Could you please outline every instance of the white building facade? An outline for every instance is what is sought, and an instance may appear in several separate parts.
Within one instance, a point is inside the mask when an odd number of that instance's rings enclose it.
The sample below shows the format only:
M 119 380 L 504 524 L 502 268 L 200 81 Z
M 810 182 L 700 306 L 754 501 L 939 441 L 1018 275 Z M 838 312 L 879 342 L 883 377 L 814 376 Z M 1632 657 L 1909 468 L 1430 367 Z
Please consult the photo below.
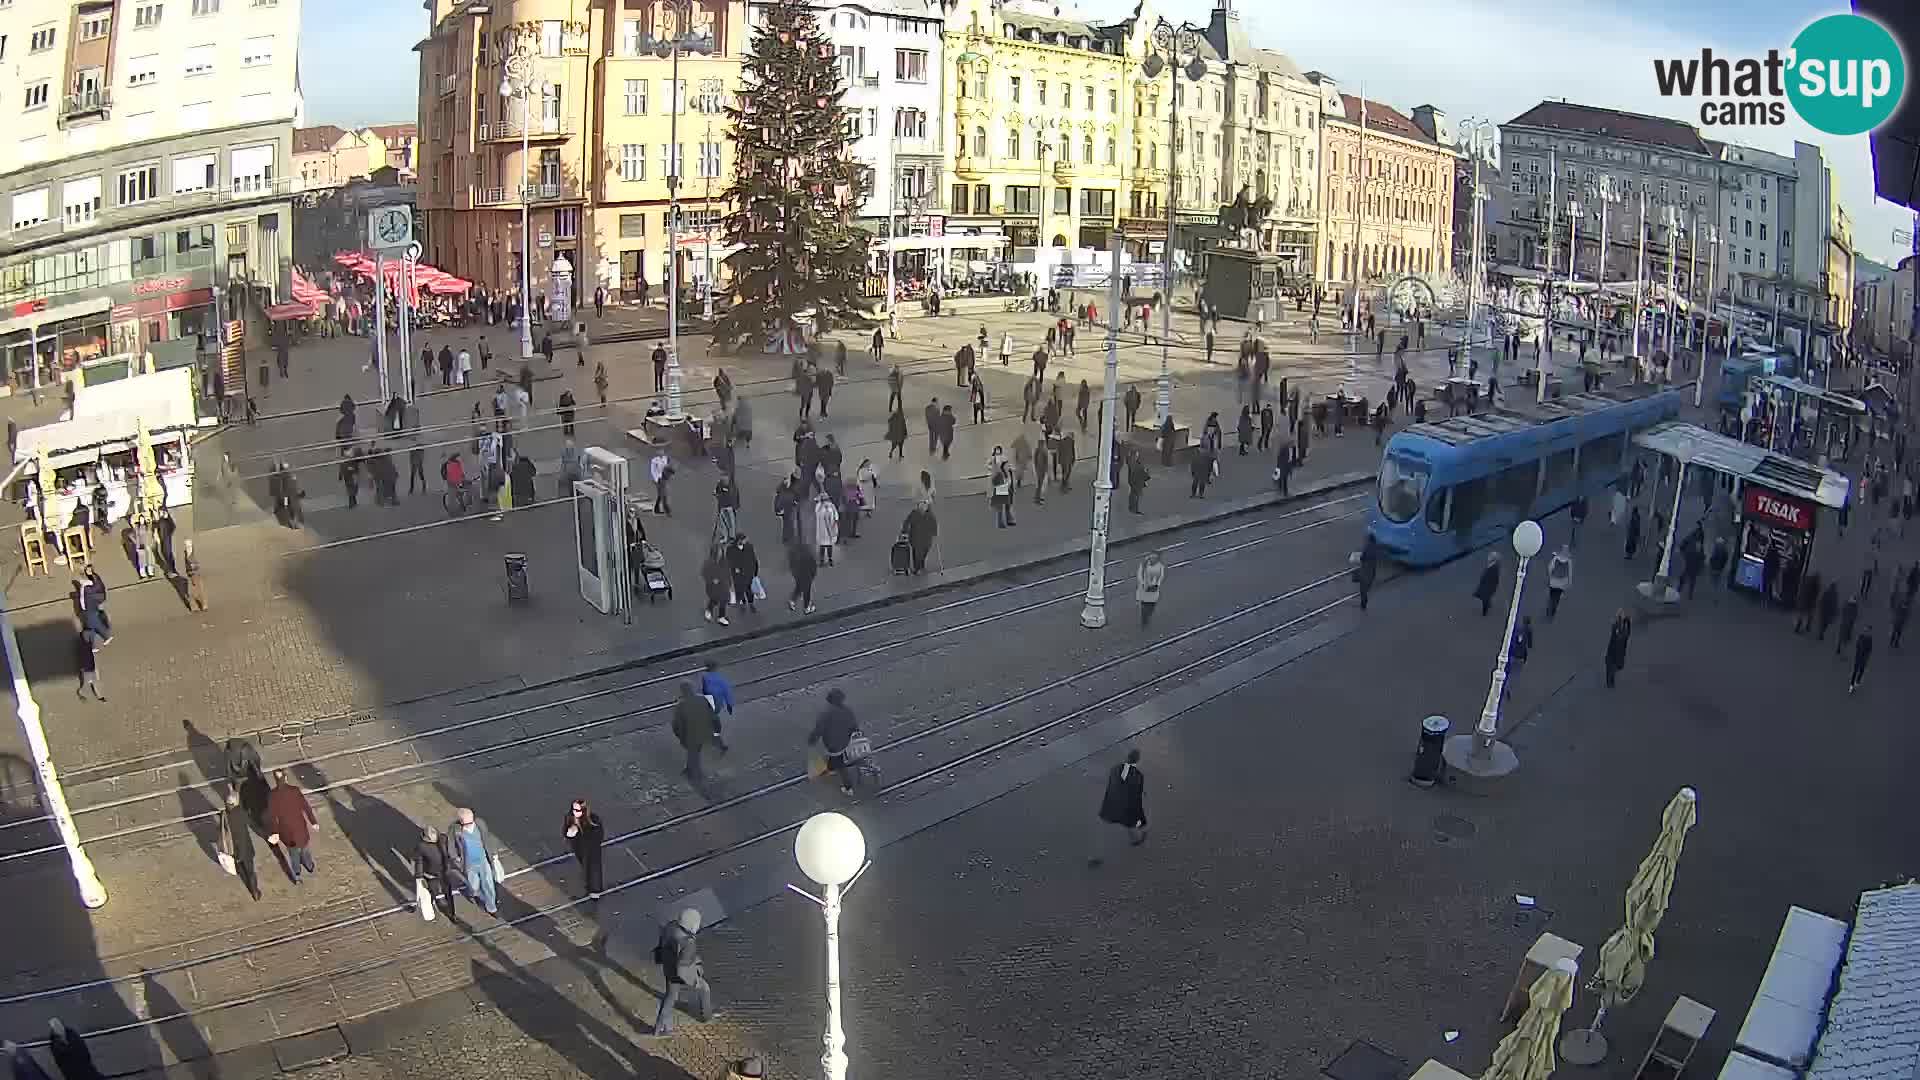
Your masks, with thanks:
M 890 215 L 896 220 L 901 235 L 915 235 L 930 229 L 939 212 L 945 140 L 943 98 L 943 9 L 934 0 L 878 0 L 868 3 L 823 7 L 818 13 L 831 38 L 847 90 L 842 101 L 855 159 L 873 168 L 872 192 L 860 214 L 863 225 L 878 236 L 885 236 Z

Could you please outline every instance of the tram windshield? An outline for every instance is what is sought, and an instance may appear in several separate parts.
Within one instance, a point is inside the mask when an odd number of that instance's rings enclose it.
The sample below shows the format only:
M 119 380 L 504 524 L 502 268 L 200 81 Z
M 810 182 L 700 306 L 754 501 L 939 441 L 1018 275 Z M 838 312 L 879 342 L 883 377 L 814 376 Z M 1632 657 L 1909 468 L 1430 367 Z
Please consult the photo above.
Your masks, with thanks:
M 1389 455 L 1383 458 L 1379 478 L 1379 503 L 1382 514 L 1393 523 L 1405 523 L 1419 513 L 1424 503 L 1430 472 L 1426 464 L 1405 458 Z

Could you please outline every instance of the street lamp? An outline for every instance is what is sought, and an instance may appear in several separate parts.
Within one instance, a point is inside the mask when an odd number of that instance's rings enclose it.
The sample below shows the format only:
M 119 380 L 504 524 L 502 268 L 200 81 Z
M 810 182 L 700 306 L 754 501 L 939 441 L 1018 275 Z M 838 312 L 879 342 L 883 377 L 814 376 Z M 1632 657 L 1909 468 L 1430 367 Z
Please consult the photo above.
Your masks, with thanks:
M 1543 546 L 1543 533 L 1537 523 L 1527 520 L 1516 526 L 1512 534 L 1512 543 L 1518 558 L 1510 606 L 1486 701 L 1475 732 L 1450 737 L 1444 747 L 1444 756 L 1450 765 L 1475 777 L 1495 778 L 1507 775 L 1519 767 L 1517 757 L 1512 748 L 1498 738 L 1499 715 L 1504 696 L 1512 641 L 1520 610 L 1524 585 L 1530 561 Z
M 1174 243 L 1179 169 L 1182 155 L 1176 153 L 1181 92 L 1179 77 L 1183 72 L 1190 81 L 1197 83 L 1206 76 L 1206 66 L 1199 53 L 1207 28 L 1184 22 L 1177 25 L 1159 17 L 1152 33 L 1152 45 L 1141 67 L 1147 79 L 1157 79 L 1163 70 L 1169 71 L 1171 95 L 1168 129 L 1168 193 L 1163 261 L 1163 286 L 1165 297 L 1162 313 L 1162 343 L 1160 371 L 1156 385 L 1156 427 L 1164 425 L 1171 415 L 1170 326 L 1174 287 Z
M 1578 198 L 1568 200 L 1567 211 L 1569 215 L 1569 250 L 1567 282 L 1570 288 L 1576 281 L 1576 274 L 1578 249 L 1577 240 L 1577 229 L 1582 209 Z
M 520 47 L 506 57 L 500 91 L 501 97 L 510 99 L 517 94 L 521 101 L 521 139 L 522 145 L 520 199 L 521 205 L 521 283 L 520 353 L 522 361 L 531 361 L 535 355 L 531 332 L 532 299 L 530 278 L 533 238 L 529 226 L 531 186 L 528 180 L 529 166 L 530 98 L 536 90 L 544 99 L 554 91 L 549 81 L 536 75 L 534 53 Z M 402 356 L 403 364 L 410 364 L 410 358 Z
M 1105 567 L 1112 492 L 1117 478 L 1113 475 L 1115 438 L 1118 352 L 1118 319 L 1110 319 L 1107 333 L 1104 379 L 1092 512 L 1089 579 L 1081 620 L 1086 628 L 1101 628 L 1106 624 L 1104 567 Z M 1117 310 L 1120 298 L 1122 236 L 1116 228 L 1110 235 L 1109 311 Z
M 1488 198 L 1480 182 L 1480 166 L 1484 155 L 1482 149 L 1483 133 L 1497 128 L 1490 119 L 1476 118 L 1465 121 L 1464 128 L 1469 137 L 1469 150 L 1472 155 L 1473 165 L 1471 200 L 1472 216 L 1470 231 L 1472 249 L 1469 262 L 1469 314 L 1466 341 L 1469 351 L 1473 345 L 1475 319 L 1484 320 L 1488 331 L 1487 344 L 1491 347 L 1491 320 L 1481 310 L 1482 296 L 1484 288 L 1484 259 L 1483 206 Z
M 678 197 L 680 183 L 681 155 L 677 135 L 678 116 L 685 106 L 678 76 L 681 53 L 711 54 L 716 50 L 713 39 L 687 30 L 692 20 L 693 0 L 667 0 L 665 6 L 673 12 L 676 34 L 670 38 L 657 38 L 651 34 L 643 35 L 638 44 L 640 52 L 672 60 L 669 88 L 670 123 L 666 180 L 669 192 L 668 233 L 669 244 L 666 259 L 667 293 L 669 300 L 669 334 L 667 352 L 667 416 L 671 421 L 682 418 L 682 374 L 678 349 L 679 249 L 680 215 Z
M 1672 583 L 1670 574 L 1674 544 L 1686 482 L 1687 467 L 1698 451 L 1692 438 L 1682 437 L 1676 444 L 1673 455 L 1679 466 L 1670 518 L 1663 544 L 1662 556 L 1654 580 L 1639 582 L 1636 587 L 1641 596 L 1667 604 L 1677 603 L 1681 598 L 1678 590 Z
M 826 960 L 828 1023 L 824 1038 L 822 1064 L 825 1080 L 844 1080 L 848 1065 L 840 1016 L 839 919 L 842 895 L 868 866 L 865 840 L 859 828 L 850 818 L 836 812 L 823 812 L 810 817 L 798 831 L 795 841 L 795 859 L 803 873 L 823 889 L 824 897 L 817 897 L 789 883 L 789 889 L 821 906 L 826 923 Z
M 1719 241 L 1717 226 L 1711 223 L 1705 227 L 1705 235 L 1708 245 L 1708 269 L 1706 281 L 1706 317 L 1702 332 L 1699 368 L 1696 379 L 1695 408 L 1702 406 L 1707 355 L 1710 349 L 1710 329 L 1715 307 L 1716 275 L 1715 264 Z M 1731 332 L 1731 323 L 1729 319 L 1729 335 Z

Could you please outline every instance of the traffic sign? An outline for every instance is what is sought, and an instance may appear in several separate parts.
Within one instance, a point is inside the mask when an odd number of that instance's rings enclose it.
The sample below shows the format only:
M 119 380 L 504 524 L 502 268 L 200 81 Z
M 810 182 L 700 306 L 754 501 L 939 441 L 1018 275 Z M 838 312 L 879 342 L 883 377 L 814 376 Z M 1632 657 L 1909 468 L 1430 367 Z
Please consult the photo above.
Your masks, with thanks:
M 378 250 L 394 250 L 404 248 L 413 242 L 413 215 L 411 206 L 399 204 L 377 207 L 369 215 L 369 247 Z

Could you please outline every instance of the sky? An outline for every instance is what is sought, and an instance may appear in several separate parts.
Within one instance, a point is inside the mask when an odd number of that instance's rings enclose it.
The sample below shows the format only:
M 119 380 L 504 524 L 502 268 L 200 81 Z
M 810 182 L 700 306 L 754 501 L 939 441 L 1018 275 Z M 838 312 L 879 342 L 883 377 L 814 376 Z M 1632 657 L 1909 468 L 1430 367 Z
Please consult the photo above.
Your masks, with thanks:
M 1500 0 L 1384 0 L 1263 3 L 1234 0 L 1254 44 L 1288 53 L 1302 69 L 1326 71 L 1346 89 L 1409 111 L 1418 104 L 1433 104 L 1454 118 L 1480 117 L 1503 123 L 1548 97 L 1699 122 L 1686 103 L 1660 98 L 1653 82 L 1651 59 L 1695 55 L 1706 45 L 1727 56 L 1752 56 L 1789 45 L 1800 28 L 1819 16 L 1848 9 L 1844 2 L 1813 0 L 1636 0 L 1518 5 Z M 349 126 L 414 119 L 418 60 L 410 48 L 426 33 L 426 14 L 414 0 L 305 0 L 301 64 L 309 122 Z M 1853 219 L 1856 249 L 1889 266 L 1906 252 L 1892 241 L 1892 231 L 1910 227 L 1910 213 L 1874 197 L 1867 137 L 1829 137 L 1802 125 L 1790 110 L 1787 127 L 1708 129 L 1706 135 L 1790 155 L 1795 138 L 1822 145 L 1834 169 L 1836 191 Z M 1158 0 L 1150 8 L 1174 19 L 1205 22 L 1212 0 Z M 1096 21 L 1118 20 L 1132 13 L 1133 0 L 1082 0 L 1082 9 Z

